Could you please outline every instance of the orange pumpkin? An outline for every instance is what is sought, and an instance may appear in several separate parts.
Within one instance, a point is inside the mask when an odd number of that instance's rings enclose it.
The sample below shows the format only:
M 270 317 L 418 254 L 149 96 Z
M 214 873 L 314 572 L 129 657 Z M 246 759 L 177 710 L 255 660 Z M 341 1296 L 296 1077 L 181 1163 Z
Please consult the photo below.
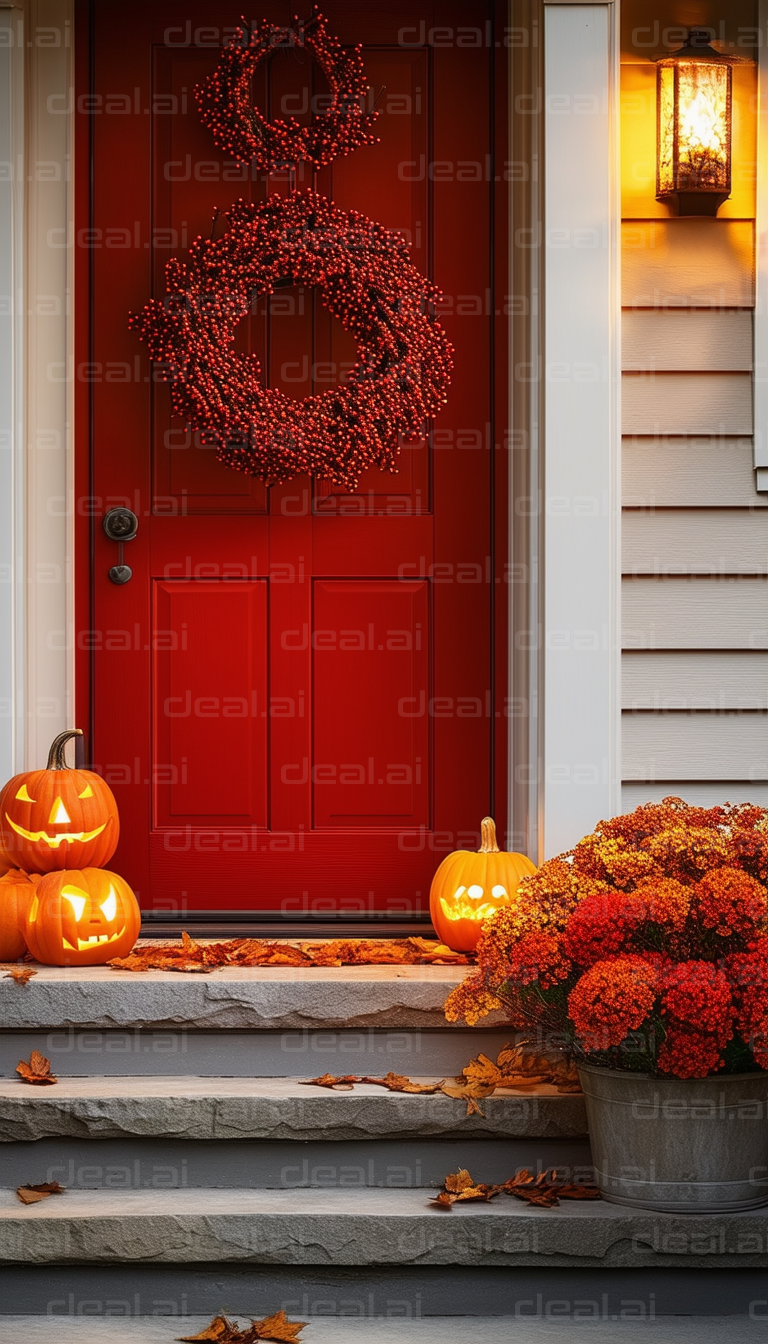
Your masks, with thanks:
M 0 880 L 0 961 L 13 961 L 23 956 L 27 949 L 24 933 L 26 917 L 35 892 L 35 886 L 26 873 L 17 870 L 13 870 L 6 873 Z
M 119 836 L 119 823 L 116 801 L 109 786 L 95 772 L 67 768 L 64 751 L 68 739 L 81 735 L 81 730 L 69 730 L 58 735 L 51 746 L 46 769 L 17 775 L 6 784 L 0 795 L 0 842 L 10 864 L 29 872 L 45 873 L 77 866 L 100 866 L 108 862 L 116 848 Z
M 119 876 L 106 870 L 90 867 L 82 870 L 69 870 L 48 874 L 37 882 L 25 925 L 25 935 L 30 952 L 42 964 L 81 966 L 103 964 L 113 958 L 126 955 L 132 950 L 139 932 L 141 920 L 139 906 L 129 885 Z
M 495 822 L 487 816 L 481 823 L 481 846 L 479 851 L 458 850 L 448 855 L 436 871 L 430 888 L 430 916 L 439 940 L 455 951 L 470 952 L 475 950 L 484 922 L 500 909 L 513 903 L 517 889 L 522 879 L 536 871 L 535 865 L 523 854 L 500 851 L 496 839 Z

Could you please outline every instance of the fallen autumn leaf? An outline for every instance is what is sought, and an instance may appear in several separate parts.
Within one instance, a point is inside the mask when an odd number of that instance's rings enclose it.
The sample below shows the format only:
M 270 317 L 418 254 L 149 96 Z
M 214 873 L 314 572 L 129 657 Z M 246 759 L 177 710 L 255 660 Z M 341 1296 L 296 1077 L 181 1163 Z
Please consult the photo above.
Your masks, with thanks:
M 196 1341 L 215 1341 L 219 1344 L 256 1344 L 256 1340 L 274 1341 L 278 1344 L 293 1344 L 307 1323 L 289 1321 L 284 1310 L 280 1310 L 272 1315 L 260 1320 L 252 1320 L 250 1326 L 242 1330 L 223 1315 L 217 1315 L 203 1331 L 193 1336 L 177 1337 L 183 1344 L 192 1344 Z
M 37 975 L 36 971 L 28 967 L 14 967 L 7 972 L 4 978 L 12 978 L 14 982 L 22 986 L 26 985 L 33 976 Z
M 54 1084 L 59 1080 L 52 1074 L 50 1061 L 37 1050 L 32 1050 L 29 1061 L 19 1061 L 16 1070 L 23 1082 L 38 1085 L 45 1085 Z
M 39 1202 L 50 1196 L 64 1193 L 66 1189 L 57 1182 L 51 1182 L 34 1185 L 26 1185 L 18 1187 L 16 1191 L 17 1196 L 22 1203 L 27 1205 Z

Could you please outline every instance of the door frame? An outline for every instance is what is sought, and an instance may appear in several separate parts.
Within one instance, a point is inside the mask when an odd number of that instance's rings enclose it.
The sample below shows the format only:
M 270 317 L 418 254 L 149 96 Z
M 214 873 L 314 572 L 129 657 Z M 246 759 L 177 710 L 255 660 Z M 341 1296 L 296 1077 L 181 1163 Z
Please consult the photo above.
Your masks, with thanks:
M 509 182 L 510 230 L 509 375 L 514 390 L 509 421 L 509 642 L 509 828 L 515 844 L 538 860 L 574 843 L 600 817 L 618 811 L 620 795 L 619 720 L 619 329 L 618 0 L 510 0 L 510 159 L 528 167 Z M 87 412 L 87 384 L 74 367 L 74 192 L 87 191 L 86 174 L 70 171 L 82 159 L 84 143 L 74 144 L 73 93 L 75 63 L 88 57 L 74 25 L 74 0 L 25 0 L 24 9 L 0 6 L 17 32 L 10 58 L 25 90 L 0 118 L 0 134 L 7 144 L 23 144 L 26 162 L 53 164 L 52 177 L 3 182 L 25 227 L 7 240 L 24 299 L 15 334 L 16 364 L 0 371 L 4 394 L 12 376 L 23 389 L 22 407 L 12 431 L 17 461 L 26 460 L 26 471 L 16 471 L 9 490 L 17 537 L 11 563 L 13 591 L 24 594 L 13 609 L 0 608 L 0 634 L 13 651 L 11 661 L 0 666 L 0 702 L 17 705 L 16 732 L 1 743 L 5 775 L 40 763 L 53 736 L 83 712 L 90 664 L 86 648 L 75 653 L 74 610 L 88 611 L 90 553 L 85 527 L 74 533 L 74 500 L 87 501 L 87 482 L 73 452 L 73 419 Z M 556 344 L 564 298 L 552 281 L 564 253 L 548 230 L 551 217 L 559 230 L 598 229 L 597 270 L 571 251 L 575 289 L 599 282 L 603 316 L 598 325 L 572 310 Z M 568 135 L 586 128 L 594 139 L 589 191 L 574 196 L 561 176 L 545 171 L 568 151 Z M 585 349 L 607 369 L 595 395 L 585 401 L 575 381 L 561 388 L 538 370 L 583 359 Z M 566 399 L 579 428 L 575 446 L 579 480 L 573 474 L 574 446 L 568 454 L 554 396 Z M 572 506 L 582 492 L 601 503 L 598 523 L 580 521 Z M 593 121 L 563 104 L 576 91 L 597 101 Z M 599 641 L 588 667 L 577 638 L 586 629 Z M 44 280 L 54 313 L 32 303 Z M 577 60 L 570 56 L 575 20 L 581 35 Z M 573 554 L 580 554 L 579 583 L 572 586 Z M 574 684 L 582 686 L 577 706 L 570 700 Z M 538 239 L 536 246 L 520 247 L 522 238 Z

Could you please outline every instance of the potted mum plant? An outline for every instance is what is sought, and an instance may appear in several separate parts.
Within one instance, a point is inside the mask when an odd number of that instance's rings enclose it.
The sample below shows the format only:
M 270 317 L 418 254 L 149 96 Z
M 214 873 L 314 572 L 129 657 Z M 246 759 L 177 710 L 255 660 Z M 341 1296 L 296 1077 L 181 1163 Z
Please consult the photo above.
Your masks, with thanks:
M 478 946 L 478 970 L 448 997 L 445 1016 L 473 1024 L 495 1008 L 504 1007 L 514 1027 L 575 1058 L 585 1099 L 597 1181 L 604 1199 L 643 1208 L 696 1212 L 747 1209 L 768 1201 L 768 812 L 753 805 L 700 808 L 669 798 L 600 824 L 571 851 L 549 861 L 519 886 L 517 903 L 487 921 Z

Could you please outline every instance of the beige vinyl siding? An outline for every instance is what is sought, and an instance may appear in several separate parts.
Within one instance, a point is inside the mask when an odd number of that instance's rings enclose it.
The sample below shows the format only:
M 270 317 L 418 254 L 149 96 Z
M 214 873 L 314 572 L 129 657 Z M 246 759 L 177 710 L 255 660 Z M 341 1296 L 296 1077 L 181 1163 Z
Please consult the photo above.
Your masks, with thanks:
M 715 220 L 692 218 L 661 220 L 630 220 L 622 224 L 622 304 L 625 309 L 711 308 L 752 308 L 754 304 L 754 223 L 750 220 Z
M 681 781 L 674 784 L 662 782 L 655 784 L 643 782 L 625 782 L 622 788 L 622 805 L 627 812 L 646 802 L 658 802 L 669 796 L 683 796 L 687 802 L 697 806 L 708 807 L 724 803 L 752 803 L 768 808 L 768 782 L 720 781 L 705 782 L 695 781 Z
M 625 652 L 623 656 L 622 707 L 629 710 L 768 710 L 768 654 L 739 651 L 711 652 L 703 659 L 698 650 L 676 650 L 660 652 Z
M 634 713 L 625 715 L 623 735 L 623 766 L 625 779 L 656 782 L 664 780 L 722 780 L 765 781 L 768 777 L 768 711 L 732 712 L 721 713 L 696 712 Z
M 699 434 L 748 435 L 752 434 L 752 381 L 749 372 L 624 373 L 622 383 L 622 425 L 624 433 L 636 435 L 695 435 Z
M 754 233 L 751 221 L 716 219 L 625 220 L 623 259 L 623 586 L 623 802 L 627 809 L 674 793 L 701 805 L 752 800 L 768 805 L 768 498 L 755 490 L 752 436 L 752 311 L 754 287 Z
M 768 649 L 768 581 L 764 578 L 625 578 L 622 585 L 623 625 L 623 648 L 631 650 L 690 649 L 703 651 L 721 649 L 758 651 Z
M 622 368 L 628 371 L 686 371 L 699 372 L 704 368 L 721 371 L 747 371 L 752 369 L 752 325 L 750 312 L 745 310 L 721 311 L 693 310 L 673 311 L 640 310 L 625 312 L 622 329 Z
M 625 511 L 623 516 L 622 559 L 624 575 L 658 574 L 739 575 L 768 573 L 768 519 L 763 511 L 742 509 L 674 509 Z
M 768 507 L 768 494 L 756 494 L 754 476 L 754 451 L 751 437 L 733 438 L 715 436 L 699 437 L 671 436 L 660 438 L 628 436 L 624 437 L 622 494 L 624 507 L 649 509 L 681 506 L 691 509 L 709 506 L 722 508 L 735 507 L 758 509 Z

